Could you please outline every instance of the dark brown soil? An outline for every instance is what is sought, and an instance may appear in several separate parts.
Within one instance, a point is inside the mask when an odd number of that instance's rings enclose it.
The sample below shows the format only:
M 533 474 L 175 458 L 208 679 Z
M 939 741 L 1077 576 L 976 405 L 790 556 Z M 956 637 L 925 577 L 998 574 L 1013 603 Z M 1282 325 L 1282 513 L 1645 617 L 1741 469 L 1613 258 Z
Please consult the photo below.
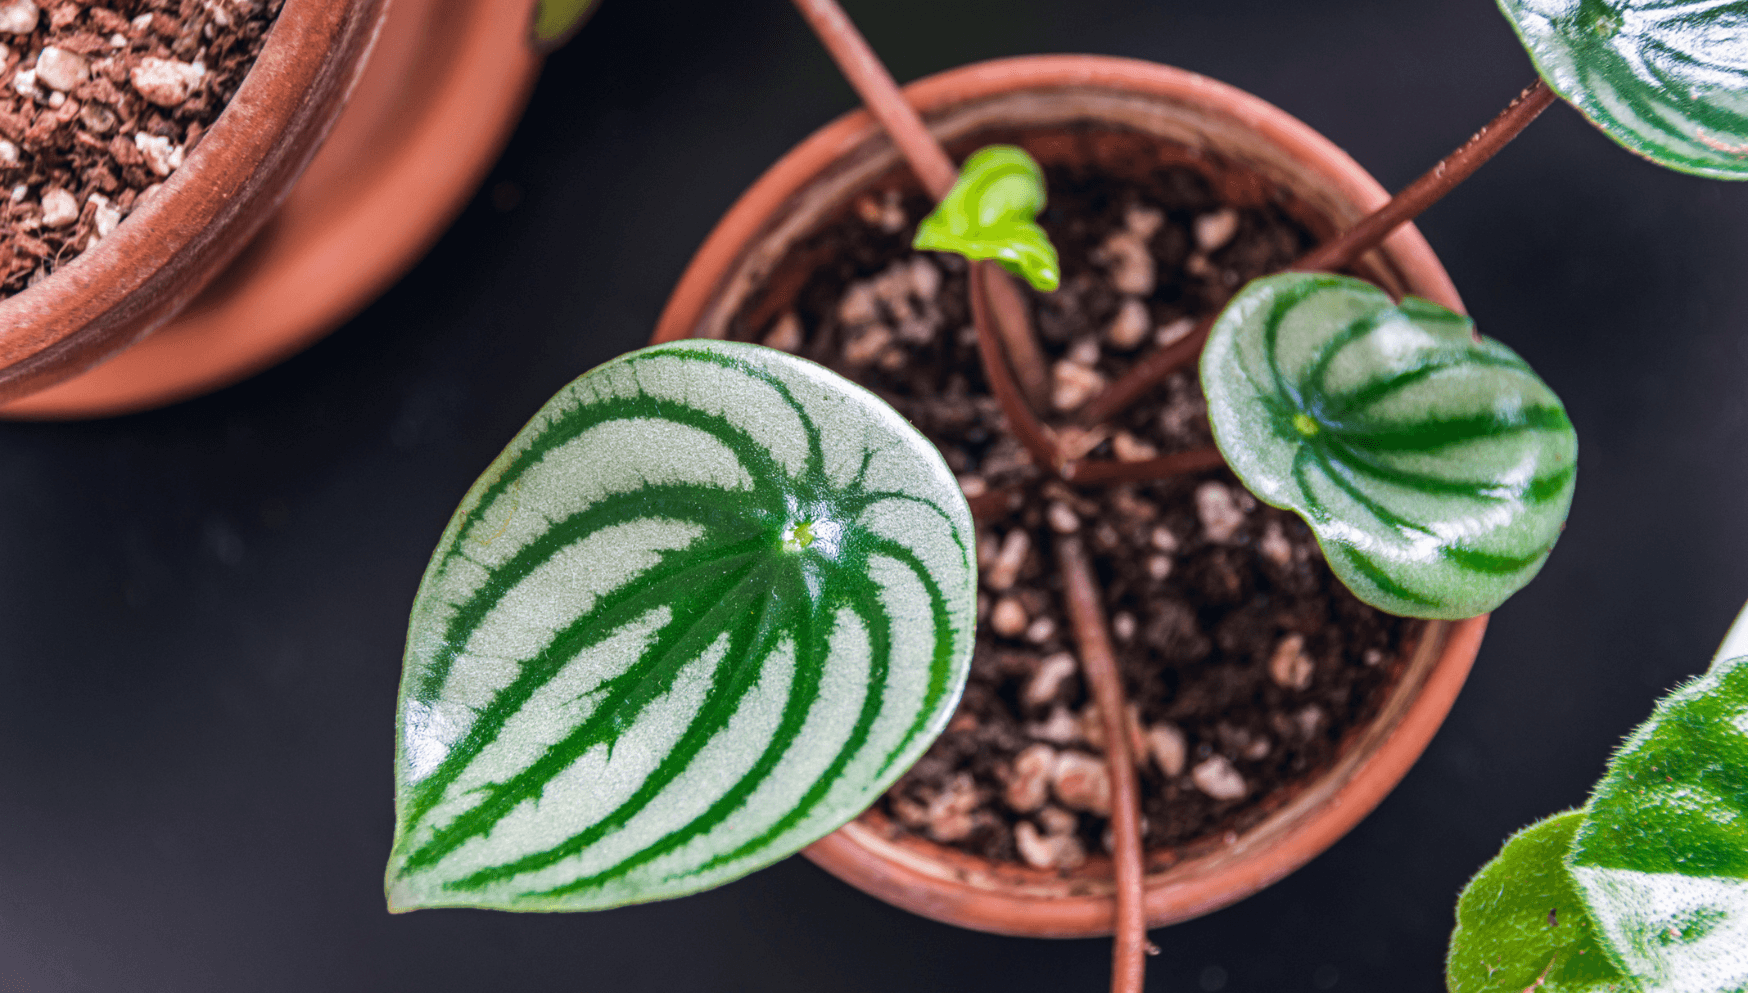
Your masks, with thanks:
M 179 165 L 234 95 L 255 59 L 284 0 L 108 0 L 104 3 L 44 0 L 39 7 L 30 0 L 0 0 L 0 298 L 20 291 L 78 256 L 119 223 Z
M 980 520 L 980 623 L 970 683 L 949 730 L 879 804 L 895 824 L 987 857 L 1066 869 L 1106 846 L 1108 799 L 1101 752 L 1104 730 L 1080 675 L 1050 544 L 1059 533 L 1079 532 L 1092 550 L 1134 715 L 1148 847 L 1159 848 L 1244 829 L 1335 756 L 1345 735 L 1372 717 L 1393 678 L 1407 623 L 1361 604 L 1331 576 L 1307 528 L 1292 515 L 1258 504 L 1225 469 L 1141 485 L 1072 488 L 1041 473 L 1010 434 L 982 376 L 966 296 L 966 265 L 956 257 L 912 252 L 908 245 L 927 200 L 895 189 L 864 196 L 845 217 L 794 250 L 771 281 L 792 288 L 786 308 L 768 291 L 732 325 L 732 334 L 805 354 L 874 389 L 936 442 L 970 496 L 1009 488 L 1021 494 L 1016 507 Z M 1052 367 L 1058 430 L 1092 390 L 1220 304 L 1242 281 L 1283 267 L 1312 243 L 1312 234 L 1266 195 L 1233 211 L 1195 167 L 1162 165 L 1119 180 L 1045 162 L 1050 205 L 1041 219 L 1062 255 L 1063 289 L 1033 296 L 1034 320 Z M 1199 383 L 1186 369 L 1103 430 L 1083 437 L 1090 457 L 1132 460 L 1210 444 Z

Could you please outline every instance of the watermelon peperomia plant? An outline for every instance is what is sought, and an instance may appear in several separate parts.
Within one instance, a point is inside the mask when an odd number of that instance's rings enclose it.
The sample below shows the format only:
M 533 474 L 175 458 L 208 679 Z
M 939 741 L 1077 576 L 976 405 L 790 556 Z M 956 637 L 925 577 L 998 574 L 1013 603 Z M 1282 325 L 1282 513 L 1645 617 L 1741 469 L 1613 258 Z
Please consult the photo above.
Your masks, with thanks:
M 1550 993 L 1735 993 L 1748 988 L 1748 660 L 1739 637 L 1731 637 L 1706 673 L 1669 694 L 1621 746 L 1585 807 L 1552 816 L 1517 833 L 1462 892 L 1449 951 L 1446 980 L 1452 993 L 1536 990 Z
M 675 896 L 727 881 L 790 854 L 856 815 L 917 758 L 948 720 L 964 683 L 975 625 L 973 527 L 966 500 L 933 446 L 872 394 L 809 362 L 757 346 L 689 341 L 632 352 L 583 375 L 545 406 L 468 493 L 436 549 L 412 613 L 398 715 L 396 836 L 385 883 L 392 910 L 463 905 L 518 910 L 592 909 Z M 1561 94 L 1628 148 L 1669 166 L 1722 178 L 1748 179 L 1748 4 L 1654 0 L 1499 0 L 1546 77 L 1475 138 L 1374 214 L 1279 274 L 1246 285 L 1214 322 L 1146 357 L 1083 408 L 1082 422 L 1096 427 L 1197 354 L 1219 452 L 1257 496 L 1306 518 L 1337 575 L 1363 599 L 1393 613 L 1454 619 L 1490 610 L 1536 574 L 1561 530 L 1573 490 L 1576 438 L 1557 397 L 1518 357 L 1448 309 L 1336 274 L 1467 176 Z M 1748 662 L 1728 662 L 1666 704 L 1621 755 L 1590 805 L 1526 831 L 1471 885 L 1451 962 L 1452 989 L 1743 990 L 1744 907 Z M 1034 218 L 1046 200 L 1040 168 L 1017 147 L 983 149 L 958 174 L 831 0 L 796 0 L 889 130 L 941 207 L 920 225 L 915 246 L 976 258 L 971 306 L 990 386 L 1036 465 L 1066 481 L 1158 478 L 1187 468 L 1177 455 L 1117 466 L 1067 456 L 1024 404 L 1026 317 L 1005 304 L 996 263 L 1047 291 L 1059 280 L 1058 258 Z M 1142 954 L 1137 810 L 1115 809 L 1119 988 L 1139 990 Z M 541 29 L 560 34 L 591 4 L 547 0 Z M 1128 769 L 1123 735 L 1106 738 L 1114 782 Z M 1103 624 L 1096 602 L 1074 623 Z

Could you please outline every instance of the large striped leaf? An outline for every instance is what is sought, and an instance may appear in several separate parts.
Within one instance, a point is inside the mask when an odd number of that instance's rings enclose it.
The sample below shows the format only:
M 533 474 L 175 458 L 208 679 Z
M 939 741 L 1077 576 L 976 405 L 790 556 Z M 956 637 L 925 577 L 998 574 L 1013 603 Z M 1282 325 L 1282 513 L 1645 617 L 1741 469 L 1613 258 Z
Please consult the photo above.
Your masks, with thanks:
M 1564 863 L 1583 813 L 1567 810 L 1517 832 L 1465 888 L 1459 900 L 1447 960 L 1447 986 L 1450 993 L 1520 993 L 1526 989 L 1543 993 L 1624 993 L 1638 989 L 1616 967 L 1603 948 Z
M 1717 661 L 1706 674 L 1671 693 L 1623 745 L 1589 803 L 1569 859 L 1572 874 L 1617 963 L 1646 989 L 1676 993 L 1737 993 L 1748 988 L 1748 656 Z
M 932 445 L 872 394 L 807 361 L 748 344 L 688 341 L 645 349 L 606 363 L 568 386 L 539 412 L 468 493 L 431 560 L 412 612 L 398 718 L 397 831 L 385 886 L 393 910 L 461 904 L 523 910 L 592 909 L 681 895 L 730 880 L 794 852 L 857 814 L 916 759 L 945 724 L 964 684 L 974 632 L 973 522 L 955 481 Z
M 1354 278 L 1290 272 L 1255 280 L 1240 291 L 1212 328 L 1200 365 L 1214 437 L 1237 476 L 1262 500 L 1300 514 L 1313 529 L 1332 569 L 1362 600 L 1389 612 L 1417 617 L 1462 618 L 1491 610 L 1535 575 L 1555 542 L 1569 507 L 1575 470 L 1576 439 L 1559 400 L 1519 357 L 1498 342 L 1476 337 L 1469 319 L 1412 296 L 1396 306 L 1382 290 Z
M 1677 170 L 1722 179 L 1748 179 L 1748 3 L 1743 0 L 1498 0 L 1548 85 L 1618 143 L 1650 160 Z
M 939 206 L 919 223 L 913 246 L 918 249 L 953 252 L 972 260 L 993 259 L 1009 272 L 1026 279 L 1038 291 L 1055 291 L 1061 279 L 1057 251 L 1035 219 L 1047 203 L 1042 170 L 1031 156 L 1017 146 L 991 145 L 976 152 L 965 162 L 961 175 Z

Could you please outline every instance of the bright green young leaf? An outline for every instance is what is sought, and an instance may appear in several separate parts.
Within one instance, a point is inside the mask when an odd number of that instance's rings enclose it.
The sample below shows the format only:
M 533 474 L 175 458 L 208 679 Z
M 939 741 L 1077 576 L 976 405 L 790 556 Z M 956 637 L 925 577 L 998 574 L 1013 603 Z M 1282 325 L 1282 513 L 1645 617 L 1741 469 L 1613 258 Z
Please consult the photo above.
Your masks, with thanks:
M 561 45 L 579 29 L 598 5 L 598 0 L 536 0 L 532 32 L 535 43 L 543 51 L 549 51 Z
M 1364 601 L 1394 614 L 1459 619 L 1489 611 L 1535 576 L 1559 534 L 1570 503 L 1575 469 L 1576 438 L 1559 400 L 1519 357 L 1497 342 L 1475 337 L 1469 319 L 1412 296 L 1397 306 L 1382 290 L 1353 278 L 1321 274 L 1289 273 L 1255 280 L 1242 289 L 1215 323 L 1200 362 L 1213 436 L 1236 474 L 1263 501 L 1298 513 L 1311 526 L 1333 571 Z
M 1497 0 L 1549 86 L 1618 143 L 1632 151 L 1672 169 L 1720 179 L 1748 179 L 1748 3 L 1741 0 Z
M 966 677 L 975 624 L 974 526 L 959 487 L 934 447 L 875 396 L 815 364 L 753 345 L 692 340 L 644 349 L 603 364 L 565 388 L 537 414 L 468 493 L 437 547 L 412 611 L 398 717 L 396 838 L 385 881 L 392 909 L 461 905 L 521 910 L 593 909 L 682 895 L 733 879 L 796 851 L 859 813 L 917 758 L 949 719 Z
M 1059 284 L 1060 270 L 1057 253 L 1042 228 L 1034 220 L 1046 203 L 1042 170 L 1026 152 L 1016 146 L 996 145 L 981 149 L 967 160 L 955 185 L 934 211 L 920 222 L 913 245 L 917 249 L 953 252 L 971 259 L 993 259 L 1040 291 L 1054 291 Z
M 1540 993 L 1619 993 L 1636 989 L 1612 963 L 1602 947 L 1563 862 L 1583 812 L 1570 810 L 1543 820 L 1515 834 L 1465 888 L 1459 900 L 1447 961 L 1447 983 L 1450 993 L 1519 993 L 1533 988 Z
M 1748 656 L 1718 662 L 1704 675 L 1679 688 L 1658 704 L 1651 718 L 1625 741 L 1589 804 L 1570 856 L 1570 869 L 1594 919 L 1621 966 L 1648 990 L 1688 993 L 1737 993 L 1748 988 Z

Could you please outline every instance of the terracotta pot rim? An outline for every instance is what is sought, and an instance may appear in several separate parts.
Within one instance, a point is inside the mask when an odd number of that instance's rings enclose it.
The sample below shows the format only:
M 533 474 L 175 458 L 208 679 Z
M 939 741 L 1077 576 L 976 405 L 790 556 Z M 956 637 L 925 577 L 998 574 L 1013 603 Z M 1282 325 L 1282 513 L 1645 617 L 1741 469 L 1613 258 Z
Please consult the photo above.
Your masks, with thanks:
M 287 0 L 243 84 L 180 167 L 163 181 L 161 188 L 108 236 L 38 284 L 0 302 L 0 400 L 21 394 L 87 367 L 144 336 L 176 312 L 221 265 L 237 252 L 277 205 L 326 134 L 359 73 L 380 24 L 387 0 Z
M 1399 692 L 1410 695 L 1405 705 L 1365 726 L 1367 752 L 1339 759 L 1307 787 L 1309 807 L 1291 810 L 1291 800 L 1244 834 L 1215 871 L 1196 871 L 1198 857 L 1148 876 L 1147 903 L 1150 927 L 1185 920 L 1228 905 L 1282 878 L 1330 846 L 1375 807 L 1417 759 L 1447 714 L 1474 660 L 1488 617 L 1426 623 L 1419 649 L 1435 654 Z M 1194 73 L 1154 63 L 1105 56 L 1053 55 L 998 59 L 957 68 L 911 83 L 904 92 L 927 120 L 955 108 L 1024 91 L 1093 91 L 1135 96 L 1192 109 L 1242 128 L 1285 155 L 1359 215 L 1387 201 L 1387 193 L 1345 153 L 1312 129 L 1257 97 Z M 1115 912 L 1110 890 L 1036 895 L 1023 885 L 998 890 L 976 867 L 992 863 L 913 837 L 897 846 L 863 823 L 853 822 L 804 851 L 810 859 L 847 882 L 885 901 L 939 921 L 996 933 L 1042 937 L 1108 935 Z M 774 217 L 816 178 L 861 147 L 885 140 L 867 112 L 858 109 L 827 124 L 780 159 L 738 199 L 695 254 L 664 310 L 652 340 L 658 342 L 721 330 L 720 313 L 712 317 L 713 300 L 726 292 L 746 249 L 771 231 Z M 1408 224 L 1366 257 L 1421 295 L 1460 310 L 1461 299 L 1423 237 Z M 1265 835 L 1267 844 L 1253 851 L 1247 840 Z M 1024 869 L 1017 875 L 1040 879 L 1051 874 Z

